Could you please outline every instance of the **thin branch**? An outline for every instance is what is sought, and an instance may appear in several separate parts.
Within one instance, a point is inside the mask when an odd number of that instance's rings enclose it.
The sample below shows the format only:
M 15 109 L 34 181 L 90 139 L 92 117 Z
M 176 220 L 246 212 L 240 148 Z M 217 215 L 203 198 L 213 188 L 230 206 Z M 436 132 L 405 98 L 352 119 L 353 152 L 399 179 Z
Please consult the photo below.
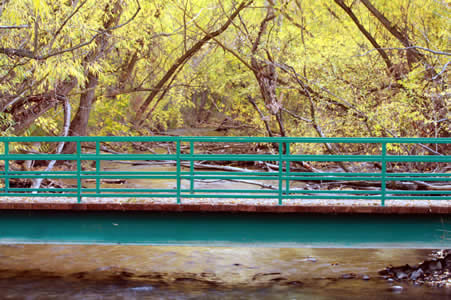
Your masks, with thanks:
M 110 31 L 115 30 L 127 25 L 135 19 L 139 12 L 140 12 L 141 8 L 139 0 L 135 0 L 135 1 L 137 4 L 137 9 L 133 15 L 125 22 L 116 26 L 109 28 L 106 30 L 104 31 Z
M 366 28 L 362 25 L 357 17 L 352 10 L 351 7 L 347 6 L 343 0 L 335 0 L 335 3 L 343 9 L 353 21 L 355 25 L 359 28 L 360 31 L 380 54 L 386 64 L 388 69 L 392 68 L 393 65 L 390 59 L 387 54 L 380 46 L 376 40 Z
M 251 70 L 255 70 L 253 67 L 242 58 L 233 50 L 228 47 L 223 43 L 218 40 L 217 38 L 213 38 L 213 39 L 223 50 L 228 52 L 232 54 L 234 56 L 242 63 L 248 68 Z M 206 34 L 208 33 L 207 31 L 200 26 L 195 22 L 194 22 L 197 28 Z
M 287 113 L 296 119 L 297 119 L 301 120 L 305 122 L 311 123 L 313 121 L 310 119 L 308 119 L 298 115 L 295 113 L 283 107 L 282 106 L 281 110 Z
M 396 47 L 380 48 L 378 48 L 372 49 L 362 54 L 356 56 L 359 57 L 364 56 L 374 51 L 383 50 L 394 50 L 405 51 L 413 49 L 417 49 L 421 50 L 435 54 L 440 55 L 451 56 L 451 54 L 450 52 L 438 51 L 423 47 L 419 46 L 411 46 L 407 47 L 401 48 Z
M 255 109 L 259 114 L 260 115 L 260 119 L 264 122 L 266 129 L 270 137 L 272 137 L 274 136 L 270 128 L 269 121 L 268 123 L 268 118 L 264 116 L 264 115 L 254 100 L 249 94 L 248 96 L 248 101 L 252 104 Z
M 0 30 L 6 30 L 15 29 L 19 29 L 30 28 L 30 25 L 0 25 Z
M 4 48 L 0 48 L 0 52 L 9 56 L 27 57 L 36 60 L 44 60 L 54 56 L 60 55 L 69 52 L 79 49 L 88 45 L 95 41 L 97 37 L 102 35 L 107 34 L 114 30 L 122 27 L 130 23 L 138 14 L 141 9 L 141 7 L 138 0 L 134 0 L 137 2 L 138 6 L 137 10 L 135 12 L 132 17 L 125 22 L 116 26 L 100 31 L 96 34 L 91 37 L 88 41 L 79 44 L 70 48 L 65 49 L 58 51 L 53 52 L 45 55 L 35 55 L 32 51 L 25 49 Z
M 444 66 L 441 71 L 432 78 L 434 80 L 441 76 L 447 69 L 448 66 L 451 62 L 451 61 L 448 61 Z
M 57 37 L 62 30 L 72 17 L 87 3 L 87 0 L 85 0 L 81 2 L 76 8 L 64 21 L 57 30 L 53 36 L 53 38 L 49 45 L 49 49 L 51 49 Z

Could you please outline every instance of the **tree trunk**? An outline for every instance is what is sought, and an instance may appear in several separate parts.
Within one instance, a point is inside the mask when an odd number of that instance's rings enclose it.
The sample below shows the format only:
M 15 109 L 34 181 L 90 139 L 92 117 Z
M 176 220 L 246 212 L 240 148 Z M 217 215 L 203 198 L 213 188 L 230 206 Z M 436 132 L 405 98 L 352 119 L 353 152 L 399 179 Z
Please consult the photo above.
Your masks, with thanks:
M 98 75 L 90 73 L 88 75 L 88 82 L 86 87 L 86 91 L 81 94 L 80 99 L 80 103 L 76 114 L 74 118 L 71 123 L 69 131 L 70 136 L 87 136 L 87 127 L 90 113 L 92 106 L 96 99 L 95 92 L 96 88 L 98 84 Z M 66 143 L 64 148 L 63 153 L 68 154 L 76 152 L 76 143 Z
M 408 37 L 404 34 L 394 25 L 385 17 L 385 15 L 375 8 L 369 0 L 360 0 L 364 5 L 379 22 L 406 48 L 413 46 Z M 408 62 L 409 66 L 417 62 L 422 61 L 426 63 L 426 60 L 423 54 L 416 49 L 412 48 L 407 50 L 407 54 Z

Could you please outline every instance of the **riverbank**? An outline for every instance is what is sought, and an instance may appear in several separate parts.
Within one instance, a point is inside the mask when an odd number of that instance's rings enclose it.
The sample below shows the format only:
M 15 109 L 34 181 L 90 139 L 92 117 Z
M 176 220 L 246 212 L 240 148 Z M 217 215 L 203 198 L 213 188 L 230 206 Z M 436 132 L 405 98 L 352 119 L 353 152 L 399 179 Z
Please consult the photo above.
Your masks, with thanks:
M 432 258 L 424 261 L 417 265 L 411 266 L 408 264 L 401 266 L 393 267 L 391 265 L 378 273 L 390 282 L 396 281 L 399 282 L 407 282 L 416 285 L 425 285 L 435 287 L 440 287 L 451 288 L 451 249 L 444 249 L 446 250 L 435 251 L 431 254 Z

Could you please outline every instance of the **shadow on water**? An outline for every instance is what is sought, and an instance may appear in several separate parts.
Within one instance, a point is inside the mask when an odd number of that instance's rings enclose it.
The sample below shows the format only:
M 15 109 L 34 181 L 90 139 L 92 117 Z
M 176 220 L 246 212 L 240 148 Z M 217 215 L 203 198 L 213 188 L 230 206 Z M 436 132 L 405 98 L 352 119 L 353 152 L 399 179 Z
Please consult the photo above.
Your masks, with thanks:
M 95 298 L 120 299 L 341 299 L 448 299 L 451 294 L 450 290 L 385 281 L 377 275 L 378 271 L 389 265 L 415 264 L 427 258 L 431 251 L 425 250 L 379 249 L 325 249 L 184 247 L 48 245 L 0 245 L 0 299 L 80 299 Z

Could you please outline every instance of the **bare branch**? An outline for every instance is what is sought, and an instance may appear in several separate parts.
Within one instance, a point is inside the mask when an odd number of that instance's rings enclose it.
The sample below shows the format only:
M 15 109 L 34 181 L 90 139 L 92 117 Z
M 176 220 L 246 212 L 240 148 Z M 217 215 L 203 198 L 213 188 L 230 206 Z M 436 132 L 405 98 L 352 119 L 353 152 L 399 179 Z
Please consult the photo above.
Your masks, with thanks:
M 347 6 L 343 0 L 335 0 L 335 3 L 343 9 L 353 21 L 356 26 L 358 27 L 360 31 L 367 39 L 379 53 L 383 59 L 386 64 L 388 69 L 392 68 L 393 64 L 387 54 L 380 46 L 376 40 L 366 28 L 361 24 L 359 20 L 352 10 L 351 7 Z
M 310 119 L 308 119 L 298 115 L 295 113 L 283 107 L 280 109 L 290 115 L 296 119 L 302 120 L 302 121 L 310 123 L 313 121 Z
M 447 69 L 448 66 L 451 62 L 451 61 L 448 61 L 444 66 L 441 71 L 432 78 L 434 80 L 441 76 Z
M 123 23 L 107 29 L 106 31 L 110 31 L 115 30 L 127 25 L 128 24 L 134 20 L 138 14 L 141 9 L 141 8 L 139 0 L 135 0 L 135 1 L 137 4 L 137 9 L 133 15 L 125 22 Z
M 270 127 L 268 120 L 268 117 L 265 117 L 264 115 L 254 100 L 249 94 L 248 96 L 248 100 L 253 106 L 258 113 L 259 113 L 260 117 L 260 118 L 264 123 L 269 136 L 271 137 L 275 136 L 274 135 L 271 130 Z
M 19 29 L 30 28 L 30 25 L 0 25 L 0 30 L 6 30 L 15 29 Z
M 422 50 L 428 52 L 430 52 L 434 54 L 447 56 L 451 56 L 451 53 L 442 51 L 438 51 L 423 47 L 419 46 L 411 46 L 407 47 L 401 48 L 396 47 L 378 48 L 372 49 L 362 54 L 358 55 L 357 56 L 357 57 L 364 56 L 370 53 L 371 52 L 381 50 L 394 50 L 405 51 L 413 49 L 417 49 Z
M 248 68 L 253 71 L 255 70 L 253 67 L 242 58 L 233 50 L 228 47 L 223 43 L 218 40 L 217 38 L 213 38 L 214 41 L 225 51 L 229 52 L 234 56 L 242 63 Z M 196 27 L 207 35 L 208 32 L 195 22 Z
M 76 8 L 64 21 L 57 30 L 53 36 L 53 38 L 49 45 L 49 49 L 51 49 L 57 37 L 62 30 L 72 17 L 87 3 L 87 0 L 85 0 L 81 2 Z

